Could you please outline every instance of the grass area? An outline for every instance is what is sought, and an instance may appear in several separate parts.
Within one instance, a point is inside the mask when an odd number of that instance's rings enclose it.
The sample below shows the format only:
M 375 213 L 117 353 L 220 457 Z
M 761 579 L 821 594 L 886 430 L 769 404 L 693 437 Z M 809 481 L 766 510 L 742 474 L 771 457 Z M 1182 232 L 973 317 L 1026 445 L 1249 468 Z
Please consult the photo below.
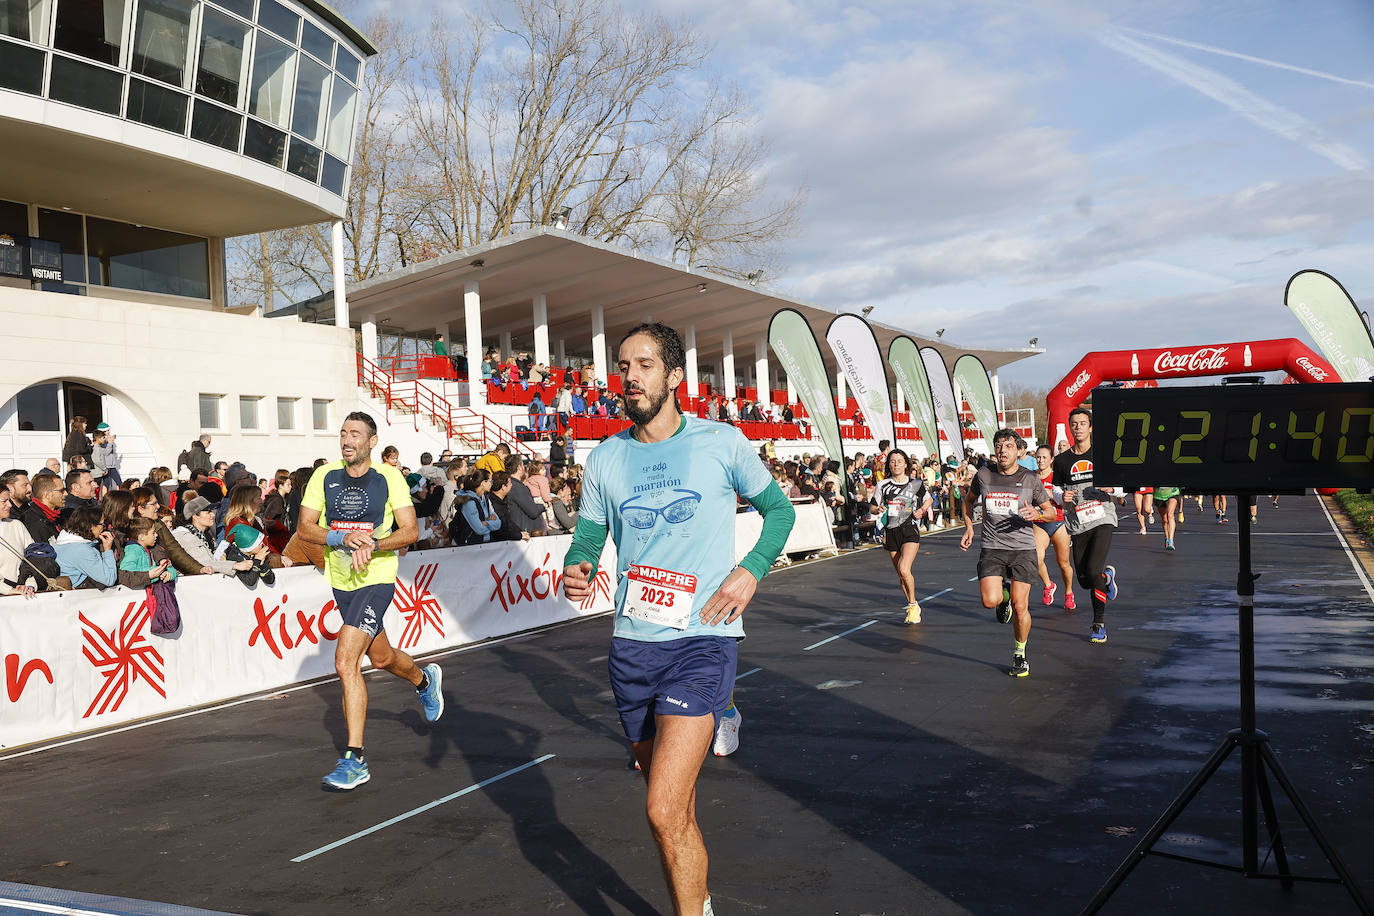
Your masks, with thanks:
M 1357 527 L 1366 538 L 1374 540 L 1374 495 L 1364 495 L 1356 493 L 1354 489 L 1342 489 L 1335 494 L 1338 502 L 1345 510 L 1352 523 Z

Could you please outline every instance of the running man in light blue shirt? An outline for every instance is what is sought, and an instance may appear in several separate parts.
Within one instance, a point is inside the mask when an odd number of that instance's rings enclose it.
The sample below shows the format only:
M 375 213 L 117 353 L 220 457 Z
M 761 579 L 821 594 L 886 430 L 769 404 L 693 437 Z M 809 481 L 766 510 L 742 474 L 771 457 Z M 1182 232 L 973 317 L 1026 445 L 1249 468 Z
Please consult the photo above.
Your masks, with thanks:
M 615 626 L 608 666 L 620 719 L 648 785 L 647 811 L 677 914 L 711 914 L 706 849 L 695 819 L 695 788 L 699 771 L 731 697 L 743 627 L 741 615 L 785 543 L 796 513 L 741 433 L 728 425 L 682 416 L 674 394 L 684 375 L 684 348 L 675 330 L 656 323 L 634 327 L 620 344 L 619 358 L 627 415 L 635 425 L 599 445 L 587 459 L 579 521 L 564 563 L 564 593 L 575 602 L 587 597 L 607 535 L 615 539 L 618 559 Z M 736 566 L 733 559 L 736 498 L 748 499 L 764 517 L 763 530 L 753 550 Z

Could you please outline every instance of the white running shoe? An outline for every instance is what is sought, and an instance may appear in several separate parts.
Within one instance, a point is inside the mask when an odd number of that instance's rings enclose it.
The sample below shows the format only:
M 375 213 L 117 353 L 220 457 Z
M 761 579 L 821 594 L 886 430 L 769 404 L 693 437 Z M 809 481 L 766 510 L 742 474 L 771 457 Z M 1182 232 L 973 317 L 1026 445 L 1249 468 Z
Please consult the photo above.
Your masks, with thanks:
M 906 611 L 905 624 L 919 624 L 921 621 L 921 609 L 918 602 L 914 601 L 907 606 Z
M 736 706 L 732 716 L 722 716 L 715 736 L 713 750 L 716 756 L 724 757 L 734 753 L 739 748 L 739 733 L 742 722 L 742 715 Z

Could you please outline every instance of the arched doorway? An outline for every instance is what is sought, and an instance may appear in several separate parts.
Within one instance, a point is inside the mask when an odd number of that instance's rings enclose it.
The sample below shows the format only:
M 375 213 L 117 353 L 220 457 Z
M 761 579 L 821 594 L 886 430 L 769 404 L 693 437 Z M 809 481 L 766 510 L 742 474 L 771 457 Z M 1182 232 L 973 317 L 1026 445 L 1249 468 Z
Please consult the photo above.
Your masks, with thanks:
M 60 457 L 72 416 L 86 417 L 88 433 L 102 422 L 108 423 L 115 434 L 125 477 L 145 475 L 153 460 L 153 449 L 149 436 L 133 412 L 117 397 L 84 382 L 67 379 L 56 379 L 29 386 L 0 406 L 0 469 L 14 467 L 35 471 L 49 458 Z

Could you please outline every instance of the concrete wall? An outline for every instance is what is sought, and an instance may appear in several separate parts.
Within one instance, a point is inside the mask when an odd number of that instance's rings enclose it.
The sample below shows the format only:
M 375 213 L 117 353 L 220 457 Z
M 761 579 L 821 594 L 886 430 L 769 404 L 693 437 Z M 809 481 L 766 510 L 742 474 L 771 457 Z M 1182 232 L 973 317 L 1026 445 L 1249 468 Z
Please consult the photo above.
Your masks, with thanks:
M 344 415 L 359 407 L 353 332 L 334 327 L 135 302 L 0 288 L 0 323 L 5 356 L 0 365 L 0 437 L 0 466 L 41 467 L 41 454 L 59 455 L 65 433 L 24 433 L 21 442 L 10 400 L 30 385 L 61 380 L 79 381 L 105 393 L 108 414 L 138 428 L 123 430 L 118 442 L 126 455 L 124 474 L 146 475 L 152 464 L 172 466 L 179 452 L 203 431 L 211 433 L 213 457 L 241 461 L 260 474 L 307 464 L 317 456 L 338 457 L 337 430 Z M 201 430 L 199 394 L 221 395 L 219 429 Z M 239 396 L 261 396 L 258 431 L 240 429 Z M 276 397 L 297 398 L 296 430 L 278 430 Z M 331 401 L 325 430 L 312 430 L 311 401 L 316 398 Z

